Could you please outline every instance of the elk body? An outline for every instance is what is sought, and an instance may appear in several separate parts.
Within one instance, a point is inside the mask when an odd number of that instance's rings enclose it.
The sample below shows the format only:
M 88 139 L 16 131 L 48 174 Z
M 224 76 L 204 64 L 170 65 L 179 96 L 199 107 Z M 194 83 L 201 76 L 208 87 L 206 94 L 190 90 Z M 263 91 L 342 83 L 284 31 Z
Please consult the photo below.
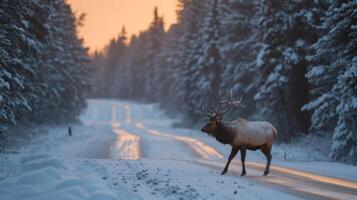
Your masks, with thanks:
M 221 174 L 227 173 L 230 162 L 236 156 L 239 150 L 241 154 L 242 171 L 240 175 L 244 176 L 246 174 L 245 163 L 246 150 L 252 150 L 254 151 L 260 149 L 267 159 L 266 167 L 264 171 L 264 175 L 268 174 L 272 157 L 271 152 L 272 146 L 277 136 L 277 131 L 270 123 L 263 121 L 250 121 L 240 118 L 231 122 L 226 122 L 222 121 L 223 115 L 234 106 L 241 105 L 242 98 L 235 100 L 231 91 L 231 98 L 221 100 L 221 94 L 215 110 L 213 106 L 209 109 L 204 109 L 200 112 L 209 118 L 209 122 L 200 130 L 212 136 L 222 144 L 229 144 L 232 148 L 226 165 Z M 220 104 L 225 104 L 226 108 L 220 111 Z

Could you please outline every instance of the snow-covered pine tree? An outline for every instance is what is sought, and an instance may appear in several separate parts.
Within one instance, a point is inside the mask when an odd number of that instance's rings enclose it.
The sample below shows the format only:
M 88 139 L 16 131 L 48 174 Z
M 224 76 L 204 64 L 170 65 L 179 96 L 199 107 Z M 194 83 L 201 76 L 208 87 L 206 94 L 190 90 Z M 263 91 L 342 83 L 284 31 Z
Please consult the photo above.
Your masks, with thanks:
M 128 72 L 127 66 L 124 61 L 126 56 L 127 48 L 127 39 L 125 26 L 123 26 L 121 32 L 116 40 L 115 45 L 112 50 L 114 49 L 115 53 L 113 52 L 108 53 L 108 54 L 112 54 L 114 62 L 114 66 L 108 66 L 106 79 L 109 80 L 107 84 L 109 88 L 106 89 L 111 91 L 109 91 L 109 96 L 118 98 L 119 97 L 124 97 L 127 89 L 127 83 L 126 85 L 127 80 Z
M 146 100 L 146 98 L 144 94 L 146 94 L 146 86 L 147 80 L 146 71 L 147 69 L 143 66 L 145 66 L 147 61 L 146 52 L 148 45 L 147 47 L 147 42 L 149 37 L 147 32 L 141 32 L 137 38 L 136 40 L 132 41 L 132 44 L 130 45 L 131 51 L 130 68 L 131 80 L 130 85 L 132 85 L 132 99 L 141 100 Z
M 70 6 L 66 4 L 63 0 L 44 1 L 42 3 L 44 10 L 48 10 L 49 14 L 46 23 L 48 30 L 46 37 L 45 50 L 42 57 L 44 65 L 41 71 L 47 98 L 43 98 L 35 105 L 39 105 L 38 109 L 39 113 L 38 117 L 39 121 L 68 120 L 73 120 L 85 106 L 85 94 L 88 89 L 87 68 L 89 61 L 87 54 L 87 49 L 83 47 L 83 41 L 77 37 L 77 33 L 76 26 L 78 22 L 71 10 Z
M 87 82 L 85 78 L 86 66 L 88 60 L 86 50 L 82 45 L 82 41 L 76 36 L 76 20 L 68 5 L 62 0 L 49 1 L 45 0 L 18 0 L 8 1 L 6 0 L 1 2 L 0 7 L 0 45 L 0 88 L 1 92 L 0 105 L 0 122 L 2 129 L 11 127 L 15 124 L 23 125 L 29 123 L 36 123 L 58 120 L 69 120 L 73 118 L 85 104 L 84 97 L 84 93 L 87 88 Z
M 313 46 L 314 52 L 310 58 L 315 65 L 310 66 L 306 75 L 311 86 L 311 92 L 313 99 L 303 108 L 312 112 L 312 118 L 311 131 L 334 131 L 332 143 L 332 159 L 342 161 L 353 161 L 357 156 L 357 73 L 357 31 L 356 26 L 357 16 L 356 12 L 357 6 L 357 2 L 353 1 L 330 1 L 328 10 L 322 20 L 321 29 L 323 35 Z
M 222 74 L 221 73 L 222 79 L 221 87 L 227 89 L 231 88 L 238 94 L 244 96 L 244 108 L 236 109 L 236 112 L 229 112 L 233 116 L 251 117 L 250 115 L 255 114 L 255 102 L 253 98 L 256 91 L 257 77 L 256 79 L 257 70 L 255 69 L 256 65 L 256 57 L 259 46 L 260 36 L 257 25 L 258 18 L 256 17 L 258 12 L 257 1 L 247 0 L 221 0 L 219 7 L 222 35 L 220 42 L 222 56 L 222 60 L 224 67 Z
M 197 60 L 192 66 L 190 73 L 190 77 L 193 81 L 193 89 L 187 94 L 188 96 L 191 107 L 191 112 L 197 112 L 201 107 L 203 105 L 211 103 L 215 100 L 220 89 L 221 81 L 221 74 L 223 70 L 222 61 L 219 43 L 220 37 L 220 25 L 218 13 L 218 0 L 211 0 L 206 2 L 205 7 L 206 13 L 205 17 L 202 22 L 201 22 L 203 26 L 200 32 L 202 34 L 200 42 L 201 51 Z
M 173 73 L 172 62 L 175 51 L 179 45 L 178 42 L 179 35 L 178 32 L 178 25 L 171 25 L 170 29 L 166 32 L 163 39 L 161 48 L 159 52 L 155 57 L 155 71 L 156 73 L 154 77 L 155 89 L 152 91 L 156 97 L 156 101 L 160 103 L 164 107 L 168 109 L 171 107 L 174 107 L 175 98 L 175 94 L 170 89 L 176 86 L 172 75 Z
M 105 53 L 105 58 L 106 62 L 104 66 L 101 67 L 103 67 L 105 72 L 105 76 L 104 78 L 105 82 L 104 93 L 107 93 L 106 97 L 114 97 L 118 95 L 119 90 L 117 90 L 117 88 L 120 84 L 117 82 L 119 77 L 121 73 L 122 67 L 120 61 L 123 57 L 126 51 L 126 35 L 125 28 L 123 27 L 121 32 L 118 36 L 118 37 L 111 39 L 111 40 L 106 48 Z
M 139 96 L 137 92 L 139 88 L 144 88 L 143 81 L 136 81 L 138 80 L 142 80 L 137 78 L 142 78 L 141 69 L 139 65 L 143 63 L 140 54 L 142 50 L 141 48 L 141 44 L 143 40 L 142 35 L 136 36 L 137 35 L 132 35 L 130 41 L 130 43 L 127 48 L 127 52 L 125 53 L 125 57 L 123 63 L 124 64 L 127 71 L 128 77 L 122 82 L 121 83 L 125 85 L 126 91 L 123 97 L 125 98 L 138 100 Z
M 39 58 L 44 40 L 45 28 L 40 21 L 44 19 L 45 12 L 37 13 L 35 12 L 42 9 L 32 1 L 25 1 L 17 0 L 15 1 L 5 1 L 0 4 L 0 63 L 0 97 L 0 131 L 12 126 L 20 122 L 25 122 L 29 121 L 29 114 L 33 109 L 34 103 L 41 98 L 40 90 L 41 86 L 37 83 L 40 81 L 39 66 L 40 62 Z
M 184 45 L 182 42 L 184 39 L 185 28 L 188 28 L 183 25 L 183 18 L 185 10 L 189 4 L 191 0 L 179 0 L 177 6 L 177 20 L 176 24 L 172 24 L 169 29 L 164 35 L 163 39 L 159 53 L 155 57 L 155 66 L 157 74 L 155 82 L 155 91 L 156 99 L 164 109 L 176 112 L 180 109 L 177 105 L 181 105 L 178 100 L 178 96 L 176 93 L 178 84 L 183 83 L 175 81 L 179 79 L 175 79 L 177 73 L 180 73 L 178 68 L 176 64 L 183 62 L 177 55 L 183 51 Z
M 270 0 L 261 2 L 258 6 L 262 9 L 259 13 L 261 17 L 259 22 L 262 36 L 261 49 L 257 56 L 257 70 L 259 73 L 259 87 L 255 97 L 258 102 L 259 106 L 258 110 L 275 125 L 280 133 L 280 139 L 287 141 L 300 132 L 306 132 L 309 125 L 309 116 L 307 112 L 301 111 L 301 107 L 308 101 L 308 87 L 305 75 L 309 63 L 306 58 L 310 44 L 316 41 L 316 34 L 310 22 L 312 14 L 309 8 L 313 2 L 308 1 L 288 1 L 280 2 Z
M 194 65 L 200 56 L 201 51 L 202 29 L 205 13 L 205 6 L 206 1 L 202 0 L 193 0 L 184 2 L 180 18 L 182 20 L 178 22 L 177 33 L 179 37 L 177 46 L 175 52 L 172 57 L 170 66 L 174 83 L 171 90 L 177 103 L 177 108 L 185 113 L 189 118 L 193 118 L 195 105 L 192 104 L 190 93 L 194 90 L 194 80 L 191 76 Z
M 147 100 L 151 101 L 155 101 L 158 97 L 156 91 L 155 92 L 157 83 L 161 84 L 159 68 L 159 63 L 158 65 L 159 60 L 157 57 L 161 49 L 163 38 L 164 40 L 164 22 L 163 17 L 159 17 L 158 9 L 159 8 L 155 7 L 154 12 L 154 17 L 152 22 L 149 28 L 146 32 L 148 37 L 145 43 L 146 50 L 144 56 L 145 61 L 144 70 L 144 75 L 145 79 L 142 81 L 145 81 L 145 96 Z
M 105 77 L 105 60 L 104 53 L 96 50 L 91 57 L 90 72 L 90 78 L 91 86 L 90 97 L 101 98 L 105 97 L 104 91 L 106 91 L 105 88 L 105 81 L 103 81 Z

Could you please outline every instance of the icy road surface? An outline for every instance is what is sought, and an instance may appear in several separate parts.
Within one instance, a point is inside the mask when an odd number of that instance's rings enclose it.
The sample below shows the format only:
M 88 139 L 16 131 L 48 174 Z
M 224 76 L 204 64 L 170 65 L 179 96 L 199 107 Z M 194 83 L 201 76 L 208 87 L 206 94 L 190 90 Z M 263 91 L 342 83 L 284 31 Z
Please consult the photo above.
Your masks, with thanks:
M 241 168 L 238 156 L 232 163 L 228 172 L 225 176 L 220 175 L 230 151 L 230 147 L 222 145 L 206 135 L 196 130 L 180 129 L 171 127 L 173 120 L 169 119 L 156 109 L 154 105 L 144 105 L 127 102 L 110 100 L 89 100 L 86 112 L 81 116 L 82 126 L 73 126 L 73 137 L 66 136 L 66 127 L 51 129 L 46 137 L 34 138 L 32 144 L 14 151 L 19 153 L 9 155 L 9 159 L 3 161 L 4 170 L 0 184 L 0 199 L 346 199 L 350 200 L 357 199 L 357 171 L 356 167 L 336 163 L 322 162 L 285 162 L 273 157 L 271 172 L 267 177 L 261 176 L 266 162 L 259 152 L 247 151 L 247 176 L 243 177 L 239 176 Z

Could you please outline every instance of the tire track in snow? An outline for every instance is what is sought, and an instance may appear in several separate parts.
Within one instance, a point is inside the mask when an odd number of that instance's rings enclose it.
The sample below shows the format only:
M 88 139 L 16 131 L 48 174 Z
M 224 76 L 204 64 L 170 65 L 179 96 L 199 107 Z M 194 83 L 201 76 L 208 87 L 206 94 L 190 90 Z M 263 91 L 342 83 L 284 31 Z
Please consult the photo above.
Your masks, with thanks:
M 298 196 L 309 199 L 341 199 L 346 200 L 357 199 L 357 184 L 356 182 L 319 175 L 294 169 L 272 165 L 270 169 L 271 173 L 267 176 L 261 176 L 266 165 L 259 163 L 246 161 L 246 165 L 248 173 L 244 178 L 255 182 L 275 188 L 282 191 L 291 193 Z M 225 163 L 226 162 L 220 161 L 199 160 L 192 163 L 194 163 L 220 170 L 224 167 Z M 240 177 L 241 169 L 239 161 L 232 161 L 232 165 L 230 166 L 229 173 Z
M 117 113 L 118 106 L 113 104 L 112 109 L 112 116 L 111 123 L 113 132 L 117 135 L 116 141 L 115 142 L 111 147 L 111 158 L 116 160 L 119 159 L 137 160 L 141 158 L 140 137 L 125 130 L 120 128 L 121 124 L 122 123 L 117 120 Z M 125 119 L 124 123 L 131 123 L 130 109 L 128 105 L 124 105 L 123 108 L 125 112 L 125 116 L 126 120 Z
M 178 136 L 176 135 L 163 133 L 153 129 L 148 129 L 141 123 L 138 122 L 134 124 L 137 128 L 147 132 L 148 133 L 155 136 L 162 137 L 179 141 L 184 143 L 190 147 L 198 156 L 204 159 L 208 159 L 211 158 L 216 159 L 220 159 L 224 158 L 224 156 L 216 150 L 210 146 L 206 144 L 205 143 L 193 138 L 184 136 Z
M 356 182 L 319 175 L 294 169 L 272 165 L 270 169 L 271 173 L 268 177 L 262 176 L 263 171 L 265 167 L 265 164 L 256 162 L 246 161 L 246 165 L 249 171 L 250 176 L 244 177 L 251 181 L 266 185 L 273 187 L 284 192 L 288 192 L 301 197 L 311 199 L 345 199 L 343 200 L 357 199 L 357 184 Z M 168 138 L 177 140 L 187 144 L 203 159 L 195 161 L 184 160 L 182 161 L 190 162 L 206 166 L 215 169 L 222 170 L 227 161 L 224 160 L 210 160 L 206 158 L 213 158 L 211 157 L 219 158 L 223 158 L 223 156 L 213 148 L 198 140 L 189 137 L 172 135 L 173 134 L 167 134 L 151 129 L 147 129 L 142 123 L 136 123 L 135 126 L 140 129 L 144 130 L 148 133 L 155 136 Z M 230 169 L 230 173 L 234 175 L 240 175 L 240 171 L 241 167 L 232 167 L 235 165 L 241 166 L 240 161 L 233 161 Z
M 271 165 L 271 174 L 267 177 L 263 177 L 262 174 L 265 164 L 247 161 L 246 164 L 248 168 L 248 175 L 243 178 L 253 182 L 272 187 L 285 192 L 291 193 L 304 198 L 311 199 L 357 199 L 357 183 L 315 174 L 289 168 Z M 118 104 L 112 108 L 112 114 L 112 125 L 112 129 L 118 136 L 114 147 L 118 149 L 117 154 L 113 154 L 115 159 L 139 159 L 141 155 L 140 152 L 140 137 L 122 128 L 120 124 L 126 124 L 133 125 L 140 129 L 145 133 L 158 137 L 176 140 L 188 145 L 202 159 L 197 161 L 187 160 L 181 160 L 220 170 L 222 170 L 227 161 L 221 159 L 217 160 L 207 160 L 207 158 L 223 158 L 223 155 L 213 148 L 198 140 L 189 137 L 174 135 L 147 128 L 142 123 L 134 123 L 131 118 L 131 113 L 130 106 L 126 104 Z M 240 161 L 233 161 L 229 173 L 233 175 L 240 175 Z M 124 109 L 125 116 L 121 121 L 116 120 L 118 107 Z
M 136 135 L 130 133 L 126 131 L 121 129 L 115 128 L 114 131 L 117 135 L 117 139 L 112 147 L 112 159 L 122 159 L 137 160 L 141 158 L 140 143 L 140 137 Z
M 123 104 L 123 107 L 125 111 L 126 121 L 125 122 L 129 124 L 132 122 L 131 115 L 131 110 L 129 106 L 130 105 L 125 104 L 124 106 Z

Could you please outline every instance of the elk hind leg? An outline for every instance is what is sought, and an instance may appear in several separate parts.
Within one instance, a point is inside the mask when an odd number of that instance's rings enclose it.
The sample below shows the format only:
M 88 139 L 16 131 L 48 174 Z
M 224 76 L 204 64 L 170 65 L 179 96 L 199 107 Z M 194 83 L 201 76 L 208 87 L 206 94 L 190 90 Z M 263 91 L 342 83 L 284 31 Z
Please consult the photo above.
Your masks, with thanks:
M 246 174 L 245 163 L 246 149 L 244 148 L 242 149 L 241 150 L 241 157 L 242 169 L 241 176 L 247 175 Z
M 265 168 L 263 176 L 264 174 L 264 176 L 268 175 L 271 161 L 272 157 L 271 152 L 271 146 L 265 145 L 261 148 L 262 153 L 266 156 L 267 160 L 266 168 Z

